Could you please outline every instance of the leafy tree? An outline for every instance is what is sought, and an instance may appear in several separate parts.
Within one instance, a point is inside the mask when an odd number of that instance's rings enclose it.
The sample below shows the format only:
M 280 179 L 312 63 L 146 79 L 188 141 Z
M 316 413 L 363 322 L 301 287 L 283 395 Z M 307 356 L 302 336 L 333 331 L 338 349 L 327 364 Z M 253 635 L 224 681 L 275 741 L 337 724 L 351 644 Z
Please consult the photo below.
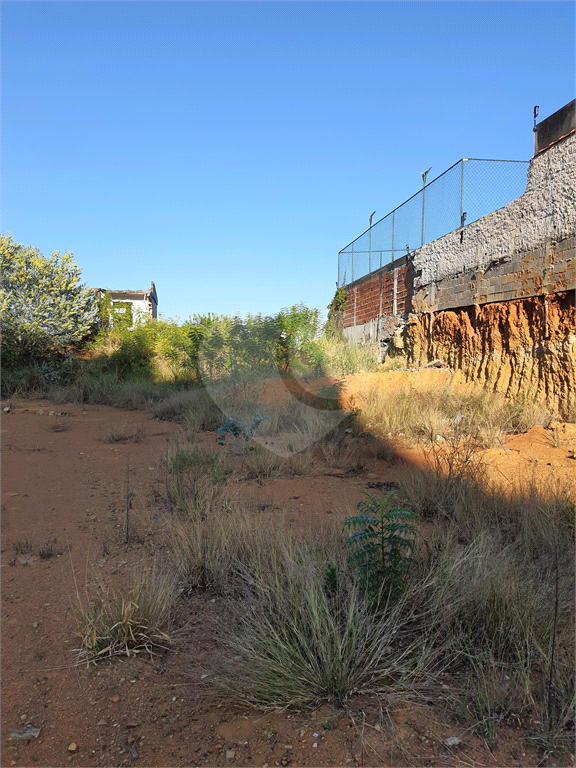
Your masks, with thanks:
M 277 362 L 281 370 L 287 371 L 292 363 L 299 358 L 303 358 L 303 362 L 317 362 L 313 359 L 316 350 L 315 345 L 320 329 L 320 318 L 318 309 L 312 309 L 301 303 L 281 310 L 276 317 L 275 320 L 279 333 L 276 356 Z
M 47 355 L 77 346 L 91 334 L 98 324 L 98 310 L 97 303 L 90 288 L 80 284 L 81 269 L 77 267 L 71 253 L 55 252 L 49 256 L 44 256 L 38 248 L 17 244 L 8 233 L 0 236 L 0 317 L 2 324 L 2 352 L 4 365 L 11 367 L 42 359 Z

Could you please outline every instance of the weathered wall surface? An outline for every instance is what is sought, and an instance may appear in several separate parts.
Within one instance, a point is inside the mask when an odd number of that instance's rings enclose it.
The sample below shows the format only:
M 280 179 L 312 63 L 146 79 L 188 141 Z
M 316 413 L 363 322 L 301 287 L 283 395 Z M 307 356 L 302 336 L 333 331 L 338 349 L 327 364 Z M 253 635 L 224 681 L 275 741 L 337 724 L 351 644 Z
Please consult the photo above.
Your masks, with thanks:
M 489 301 L 497 301 L 574 288 L 574 216 L 576 181 L 576 136 L 571 134 L 532 159 L 528 172 L 527 186 L 524 195 L 506 206 L 419 249 L 414 255 L 414 311 L 425 312 Z M 503 281 L 506 285 L 506 296 L 498 290 Z
M 421 365 L 433 359 L 442 359 L 452 368 L 461 371 L 466 381 L 480 383 L 511 398 L 522 392 L 530 396 L 539 393 L 551 409 L 558 410 L 563 418 L 574 419 L 576 340 L 574 332 L 576 317 L 573 292 L 565 292 L 546 297 L 537 297 L 465 308 L 458 310 L 411 316 L 406 329 L 406 340 L 411 364 Z
M 352 341 L 378 341 L 385 352 L 390 346 L 405 347 L 413 364 L 420 365 L 438 358 L 462 372 L 466 380 L 480 382 L 511 397 L 522 390 L 533 394 L 540 393 L 550 407 L 568 416 L 574 410 L 576 351 L 574 296 L 576 285 L 575 231 L 576 175 L 576 136 L 573 132 L 540 151 L 531 161 L 524 195 L 506 206 L 423 247 L 412 254 L 347 286 L 349 299 L 344 321 L 344 332 Z
M 349 298 L 344 315 L 344 327 L 358 326 L 371 320 L 380 315 L 388 316 L 410 312 L 412 308 L 413 282 L 413 267 L 411 262 L 407 257 L 403 257 L 348 285 L 347 289 Z
M 488 265 L 450 275 L 414 289 L 413 307 L 415 312 L 426 312 L 515 299 L 550 294 L 567 290 L 574 287 L 576 281 L 575 240 L 574 235 L 559 242 L 549 240 L 533 250 L 511 253 L 505 252 L 493 257 Z

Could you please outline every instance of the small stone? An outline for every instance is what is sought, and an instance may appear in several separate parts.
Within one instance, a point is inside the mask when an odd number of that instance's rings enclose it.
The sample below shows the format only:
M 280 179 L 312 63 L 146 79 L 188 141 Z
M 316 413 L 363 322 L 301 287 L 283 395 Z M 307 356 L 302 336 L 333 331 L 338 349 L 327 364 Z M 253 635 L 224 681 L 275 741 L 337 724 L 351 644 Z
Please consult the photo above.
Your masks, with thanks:
M 112 703 L 118 703 L 120 699 L 120 697 L 118 696 L 112 696 L 114 697 L 110 697 L 109 701 Z
M 15 728 L 10 732 L 9 736 L 9 740 L 16 739 L 22 739 L 27 740 L 31 738 L 31 737 L 37 739 L 40 733 L 41 729 L 28 724 L 24 726 Z
M 379 724 L 375 724 L 374 727 L 375 730 L 379 732 L 381 731 L 381 726 Z
M 314 742 L 312 745 L 313 748 L 317 748 L 318 746 L 317 742 Z
M 457 746 L 461 744 L 461 739 L 457 738 L 459 737 L 452 736 L 445 739 L 445 745 L 449 747 L 453 747 Z
M 139 723 L 135 722 L 128 722 L 126 725 L 127 728 L 135 728 L 139 727 Z
M 74 742 L 73 742 L 69 744 L 68 749 L 69 752 L 73 753 L 77 751 L 77 744 Z
M 137 759 L 139 755 L 135 747 L 133 746 L 131 746 L 130 753 L 132 757 L 132 758 Z
M 107 725 L 107 721 L 104 719 L 102 719 L 98 721 L 97 726 L 105 726 Z
M 233 750 L 227 750 L 225 755 L 226 757 L 226 759 L 234 759 L 235 755 L 235 751 Z

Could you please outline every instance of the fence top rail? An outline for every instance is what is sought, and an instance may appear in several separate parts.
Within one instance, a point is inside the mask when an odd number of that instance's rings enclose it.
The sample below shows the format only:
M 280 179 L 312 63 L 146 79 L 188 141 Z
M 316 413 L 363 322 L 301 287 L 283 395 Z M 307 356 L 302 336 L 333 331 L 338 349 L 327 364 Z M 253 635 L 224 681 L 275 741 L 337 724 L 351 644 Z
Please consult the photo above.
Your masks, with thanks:
M 352 240 L 343 248 L 339 251 L 339 255 L 346 252 L 354 243 L 365 235 L 386 219 L 423 192 L 423 190 L 430 186 L 461 163 L 472 161 L 484 162 L 515 163 L 520 163 L 529 164 L 530 161 L 524 160 L 503 160 L 484 158 L 461 158 L 452 165 L 429 182 L 398 206 L 375 222 L 363 232 Z M 375 251 L 378 252 L 380 248 Z
M 475 161 L 488 162 L 511 163 L 521 163 L 528 164 L 531 162 L 528 160 L 518 160 L 504 159 L 482 158 L 462 158 L 462 161 Z

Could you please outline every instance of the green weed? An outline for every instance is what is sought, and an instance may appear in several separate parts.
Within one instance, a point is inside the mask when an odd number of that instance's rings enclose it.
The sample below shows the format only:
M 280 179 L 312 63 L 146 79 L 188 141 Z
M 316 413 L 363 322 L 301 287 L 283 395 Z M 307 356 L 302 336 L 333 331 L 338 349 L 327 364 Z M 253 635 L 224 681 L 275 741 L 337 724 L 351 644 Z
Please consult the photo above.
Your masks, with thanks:
M 343 528 L 349 530 L 355 528 L 359 529 L 345 540 L 345 546 L 351 550 L 350 560 L 359 576 L 361 585 L 376 604 L 389 599 L 396 600 L 403 590 L 407 574 L 411 563 L 416 529 L 413 523 L 416 518 L 414 512 L 406 507 L 391 507 L 393 499 L 398 495 L 398 491 L 392 489 L 385 496 L 377 497 L 365 492 L 367 499 L 359 502 L 356 506 L 359 514 L 348 518 L 344 521 Z

